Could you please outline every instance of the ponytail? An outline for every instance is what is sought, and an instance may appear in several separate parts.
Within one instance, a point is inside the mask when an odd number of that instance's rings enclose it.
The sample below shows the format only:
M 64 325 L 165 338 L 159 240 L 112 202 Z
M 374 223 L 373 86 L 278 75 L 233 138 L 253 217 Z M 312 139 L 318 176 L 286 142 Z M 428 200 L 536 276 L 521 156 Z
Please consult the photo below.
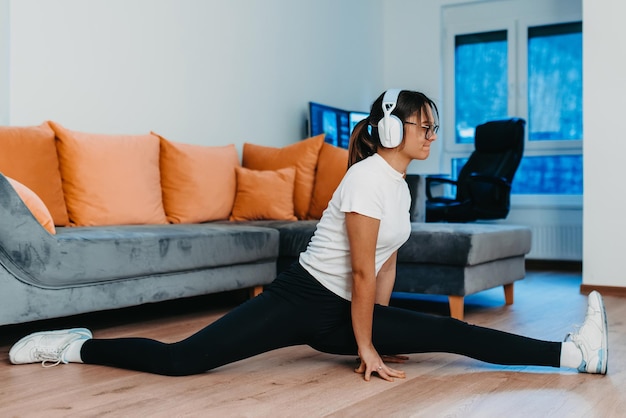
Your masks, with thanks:
M 354 164 L 376 153 L 378 146 L 377 141 L 374 141 L 370 132 L 370 116 L 360 121 L 355 127 L 351 136 L 349 144 L 349 149 L 348 168 Z M 373 126 L 372 129 L 376 129 Z

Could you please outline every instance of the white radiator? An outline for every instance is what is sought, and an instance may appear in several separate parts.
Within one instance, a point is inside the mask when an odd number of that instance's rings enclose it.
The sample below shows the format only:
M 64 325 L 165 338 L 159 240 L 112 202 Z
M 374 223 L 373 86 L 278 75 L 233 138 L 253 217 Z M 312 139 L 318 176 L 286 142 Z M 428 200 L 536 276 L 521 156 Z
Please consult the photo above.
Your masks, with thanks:
M 531 225 L 532 237 L 531 252 L 527 255 L 527 259 L 556 260 L 582 261 L 582 250 L 583 246 L 582 239 L 582 225 Z
M 509 216 L 502 223 L 521 225 L 529 227 L 532 233 L 531 250 L 527 257 L 528 259 L 547 260 L 582 261 L 583 249 L 582 205 L 567 204 L 566 198 L 559 197 L 555 205 L 542 205 L 529 202 L 512 206 Z

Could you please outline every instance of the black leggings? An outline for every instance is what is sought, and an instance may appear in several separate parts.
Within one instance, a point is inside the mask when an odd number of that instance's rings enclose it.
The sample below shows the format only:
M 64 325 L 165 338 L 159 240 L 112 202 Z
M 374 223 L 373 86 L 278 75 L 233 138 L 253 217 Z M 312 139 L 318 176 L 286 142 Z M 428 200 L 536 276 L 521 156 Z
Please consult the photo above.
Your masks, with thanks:
M 179 342 L 168 344 L 145 338 L 95 339 L 86 341 L 80 354 L 85 363 L 107 365 L 165 375 L 178 376 L 196 374 L 239 360 L 282 347 L 306 344 L 322 352 L 344 355 L 357 355 L 357 348 L 351 324 L 350 303 L 327 290 L 296 262 L 290 269 L 280 274 L 263 293 L 239 306 L 195 334 Z M 405 309 L 376 305 L 374 310 L 373 331 L 373 344 L 380 354 L 404 354 L 430 352 L 444 352 L 455 353 L 492 363 L 508 365 L 533 365 L 559 367 L 561 343 L 542 341 L 473 325 L 452 318 L 425 314 Z

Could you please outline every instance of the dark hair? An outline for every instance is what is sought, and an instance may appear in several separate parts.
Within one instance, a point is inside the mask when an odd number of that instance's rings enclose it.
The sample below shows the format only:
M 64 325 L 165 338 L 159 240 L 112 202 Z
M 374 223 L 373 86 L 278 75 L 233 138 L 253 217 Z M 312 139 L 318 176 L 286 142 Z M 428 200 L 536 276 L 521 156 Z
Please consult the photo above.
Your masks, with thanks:
M 382 107 L 383 93 L 374 101 L 371 107 L 369 116 L 356 125 L 351 136 L 349 146 L 349 156 L 348 167 L 376 153 L 379 147 L 382 147 L 377 127 L 378 123 L 384 116 Z M 402 90 L 398 97 L 396 106 L 392 113 L 402 121 L 415 114 L 421 117 L 422 112 L 427 106 L 431 108 L 434 117 L 438 120 L 438 110 L 434 102 L 422 93 L 413 91 Z

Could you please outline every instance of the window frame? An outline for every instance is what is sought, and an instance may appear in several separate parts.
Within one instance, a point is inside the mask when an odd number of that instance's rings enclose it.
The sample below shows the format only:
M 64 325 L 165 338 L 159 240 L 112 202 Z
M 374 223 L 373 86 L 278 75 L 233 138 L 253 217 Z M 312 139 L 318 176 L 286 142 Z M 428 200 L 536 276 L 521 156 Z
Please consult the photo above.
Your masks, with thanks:
M 548 0 L 541 5 L 553 12 L 538 12 L 533 1 L 517 1 L 512 14 L 502 16 L 498 13 L 491 13 L 492 19 L 484 15 L 486 5 L 480 3 L 463 5 L 463 13 L 456 13 L 457 18 L 443 15 L 443 79 L 442 134 L 441 168 L 443 172 L 451 173 L 451 162 L 453 158 L 467 157 L 474 149 L 474 144 L 456 144 L 455 73 L 455 60 L 456 36 L 478 33 L 507 30 L 507 50 L 508 114 L 528 120 L 528 28 L 574 22 L 582 22 L 582 10 L 576 5 L 565 11 L 562 7 L 564 2 L 560 0 Z M 545 140 L 529 140 L 528 129 L 525 129 L 525 156 L 576 155 L 583 155 L 583 139 Z M 582 204 L 582 195 L 512 195 L 512 201 L 524 204 L 542 200 L 551 207 L 560 200 L 566 206 Z

